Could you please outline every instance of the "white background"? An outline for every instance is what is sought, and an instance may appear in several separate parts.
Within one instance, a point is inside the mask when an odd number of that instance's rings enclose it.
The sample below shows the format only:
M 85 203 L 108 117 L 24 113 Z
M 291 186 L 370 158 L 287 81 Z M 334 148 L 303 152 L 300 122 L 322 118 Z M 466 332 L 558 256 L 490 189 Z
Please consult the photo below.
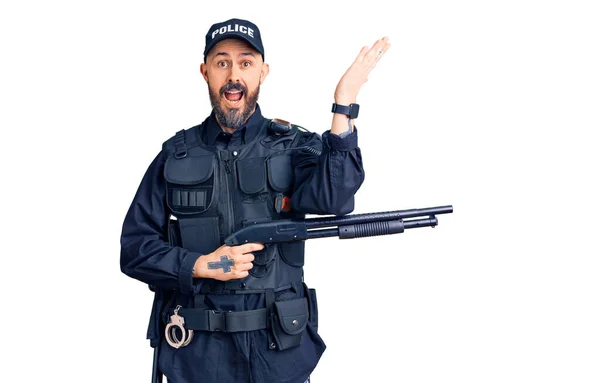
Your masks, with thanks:
M 105 1 L 5 2 L 0 8 L 2 172 L 2 273 L 3 381 L 148 382 L 153 354 L 144 336 L 153 295 L 144 284 L 119 272 L 119 238 L 123 219 L 145 171 L 165 140 L 177 131 L 200 123 L 210 112 L 207 87 L 199 73 L 205 34 L 211 24 L 233 17 L 252 19 L 261 30 L 271 72 L 261 89 L 260 103 L 264 116 L 283 118 L 320 133 L 330 128 L 334 86 L 362 47 L 387 34 L 392 45 L 359 94 L 361 113 L 356 122 L 367 178 L 356 196 L 355 214 L 453 204 L 454 214 L 439 216 L 439 228 L 408 231 L 400 235 L 345 241 L 329 238 L 307 243 L 306 282 L 319 291 L 320 332 L 328 347 L 313 375 L 313 382 L 600 382 L 600 268 L 598 238 L 598 140 L 600 95 L 599 12 L 594 1 L 427 1 L 387 3 L 372 0 L 353 4 L 346 2 L 201 2 Z

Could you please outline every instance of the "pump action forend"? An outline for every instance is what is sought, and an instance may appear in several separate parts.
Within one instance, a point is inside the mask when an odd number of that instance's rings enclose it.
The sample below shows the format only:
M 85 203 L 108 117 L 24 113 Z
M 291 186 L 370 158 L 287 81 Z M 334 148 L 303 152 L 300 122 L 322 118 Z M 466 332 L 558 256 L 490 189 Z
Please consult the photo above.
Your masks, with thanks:
M 435 215 L 453 213 L 453 206 L 444 206 L 418 209 L 414 209 L 384 212 L 313 218 L 301 220 L 295 220 L 287 219 L 253 223 L 240 229 L 225 239 L 225 245 L 232 246 L 252 242 L 267 244 L 272 243 L 295 241 L 317 238 L 337 236 L 341 239 L 345 239 L 402 233 L 406 229 L 425 227 L 429 226 L 434 227 L 439 223 Z M 408 220 L 406 218 L 416 218 Z

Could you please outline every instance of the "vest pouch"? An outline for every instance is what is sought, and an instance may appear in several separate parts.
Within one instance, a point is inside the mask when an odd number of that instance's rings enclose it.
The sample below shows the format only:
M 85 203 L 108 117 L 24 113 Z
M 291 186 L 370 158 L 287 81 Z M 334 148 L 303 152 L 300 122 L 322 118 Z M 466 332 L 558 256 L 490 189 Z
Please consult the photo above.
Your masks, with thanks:
M 249 274 L 257 278 L 263 277 L 268 271 L 270 265 L 274 262 L 277 252 L 277 246 L 270 244 L 266 244 L 262 250 L 252 252 L 255 258 L 253 261 L 253 268 L 249 270 Z
M 265 188 L 266 184 L 266 178 L 265 159 L 261 157 L 239 160 L 235 163 L 239 186 L 242 192 L 246 194 L 254 194 L 262 192 Z
M 301 298 L 282 301 L 276 301 L 274 304 L 274 315 L 271 316 L 271 327 L 276 345 L 279 350 L 285 350 L 300 345 L 304 331 L 308 322 L 309 316 L 307 299 L 303 297 Z
M 218 217 L 204 216 L 199 217 L 180 217 L 178 221 L 181 235 L 181 247 L 191 251 L 197 252 L 203 254 L 208 254 L 216 250 L 220 246 L 219 223 Z
M 279 246 L 281 256 L 284 262 L 294 267 L 301 267 L 304 265 L 305 245 L 305 241 L 295 241 L 293 242 L 283 242 L 278 244 Z
M 291 165 L 291 156 L 287 155 L 279 155 L 270 158 L 267 162 L 268 181 L 272 189 L 278 192 L 284 193 L 290 191 L 292 187 L 294 172 Z
M 194 155 L 188 154 L 186 157 L 178 158 L 171 156 L 166 160 L 164 171 L 164 175 L 167 182 L 167 205 L 175 214 L 182 215 L 198 214 L 204 212 L 209 209 L 213 201 L 213 196 L 216 194 L 214 180 L 214 171 L 216 164 L 216 159 L 213 154 L 203 155 Z

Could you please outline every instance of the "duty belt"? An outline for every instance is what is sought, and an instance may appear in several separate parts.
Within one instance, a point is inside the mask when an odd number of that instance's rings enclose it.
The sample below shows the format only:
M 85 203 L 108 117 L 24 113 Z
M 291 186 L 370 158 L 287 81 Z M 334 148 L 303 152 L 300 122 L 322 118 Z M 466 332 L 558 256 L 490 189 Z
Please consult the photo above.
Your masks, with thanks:
M 267 328 L 267 314 L 268 310 L 265 308 L 253 310 L 232 312 L 234 311 L 207 310 L 203 309 L 183 308 L 179 310 L 179 314 L 185 318 L 185 328 L 190 330 L 201 331 L 241 332 L 258 330 Z
M 290 319 L 290 326 L 295 327 L 304 322 L 300 327 L 287 329 L 288 334 L 296 332 L 301 333 L 308 317 L 308 309 L 306 297 L 279 302 L 275 302 L 274 289 L 264 289 L 265 299 L 265 308 L 241 311 L 225 311 L 214 309 L 207 309 L 205 305 L 205 294 L 198 294 L 194 295 L 194 308 L 183 308 L 179 303 L 165 326 L 165 337 L 168 344 L 175 348 L 185 347 L 192 341 L 195 331 L 228 332 L 246 332 L 271 328 L 270 318 L 272 311 L 279 305 L 282 310 L 290 311 L 290 316 L 279 313 L 279 317 Z M 282 334 L 278 339 L 274 333 L 274 344 L 269 333 L 269 348 L 275 348 L 278 343 L 282 348 Z M 306 287 L 301 281 L 300 286 L 295 288 L 293 284 L 289 287 L 295 293 Z M 304 301 L 294 304 L 289 303 L 302 298 Z
M 168 344 L 175 348 L 186 347 L 192 340 L 194 335 L 194 331 L 210 331 L 239 332 L 252 331 L 267 328 L 267 319 L 268 311 L 266 308 L 255 310 L 237 312 L 200 309 L 183 309 L 178 305 L 165 329 L 165 337 Z

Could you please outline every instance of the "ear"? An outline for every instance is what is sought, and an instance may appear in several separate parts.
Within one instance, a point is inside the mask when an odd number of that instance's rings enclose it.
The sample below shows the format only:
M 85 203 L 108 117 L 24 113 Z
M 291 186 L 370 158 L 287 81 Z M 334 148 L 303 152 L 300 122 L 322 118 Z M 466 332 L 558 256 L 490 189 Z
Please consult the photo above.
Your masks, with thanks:
M 269 64 L 267 64 L 263 63 L 261 70 L 260 77 L 260 82 L 261 86 L 262 84 L 269 73 L 270 67 L 269 69 Z
M 204 78 L 204 79 L 208 84 L 208 78 L 207 67 L 205 63 L 201 63 L 200 68 L 200 72 Z

